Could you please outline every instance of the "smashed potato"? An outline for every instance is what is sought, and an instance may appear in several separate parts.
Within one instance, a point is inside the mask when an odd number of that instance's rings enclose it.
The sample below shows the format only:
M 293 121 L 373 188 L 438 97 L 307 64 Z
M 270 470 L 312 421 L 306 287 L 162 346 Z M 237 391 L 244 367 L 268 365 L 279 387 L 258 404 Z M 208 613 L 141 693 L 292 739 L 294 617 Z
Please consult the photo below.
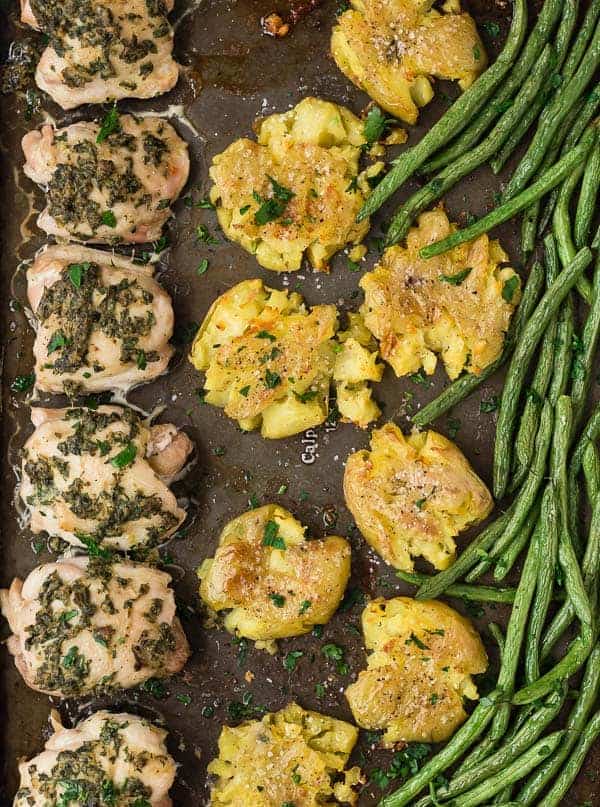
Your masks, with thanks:
M 372 432 L 370 450 L 362 450 L 350 455 L 347 461 L 344 478 L 344 494 L 347 505 L 367 542 L 389 563 L 397 569 L 413 571 L 413 557 L 422 556 L 437 569 L 446 569 L 456 557 L 454 537 L 467 527 L 485 518 L 492 510 L 493 500 L 486 486 L 473 470 L 461 451 L 448 439 L 434 431 L 416 432 L 406 437 L 394 423 L 388 423 Z
M 370 333 L 354 319 L 349 330 L 340 334 L 339 341 L 335 340 L 338 327 L 337 311 L 334 305 L 320 305 L 307 310 L 300 295 L 267 287 L 258 278 L 241 282 L 218 298 L 209 310 L 192 346 L 190 360 L 198 370 L 206 372 L 205 389 L 207 402 L 219 406 L 245 430 L 261 429 L 262 436 L 268 438 L 287 437 L 323 423 L 328 416 L 330 383 L 334 381 L 338 394 L 338 408 L 342 417 L 364 427 L 379 415 L 379 409 L 372 400 L 368 381 L 380 381 L 383 369 L 372 346 Z
M 384 729 L 383 742 L 389 746 L 397 742 L 440 742 L 448 739 L 467 717 L 462 698 L 477 699 L 479 693 L 470 675 L 483 673 L 487 667 L 487 656 L 479 635 L 469 621 L 448 606 L 435 600 L 419 601 L 406 597 L 398 597 L 389 600 L 379 599 L 372 601 L 363 611 L 362 622 L 367 655 L 367 669 L 360 672 L 357 681 L 348 687 L 345 693 L 356 722 L 362 727 L 371 730 Z
M 208 771 L 215 779 L 211 792 L 211 804 L 232 807 L 280 807 L 291 804 L 305 807 L 317 807 L 323 803 L 356 805 L 358 796 L 354 789 L 363 781 L 359 767 L 344 770 L 358 736 L 358 730 L 349 723 L 316 712 L 305 710 L 294 702 L 280 711 L 267 714 L 259 721 L 246 722 L 236 727 L 224 727 L 219 738 L 219 756 L 208 765 Z
M 260 265 L 275 272 L 299 270 L 304 254 L 315 270 L 326 270 L 329 259 L 345 245 L 359 243 L 368 231 L 368 219 L 358 224 L 355 219 L 364 202 L 368 183 L 358 183 L 358 162 L 364 138 L 362 121 L 344 107 L 309 96 L 288 112 L 272 115 L 256 122 L 257 142 L 244 138 L 235 141 L 223 152 L 214 157 L 209 173 L 214 183 L 210 193 L 211 201 L 215 204 L 220 225 L 227 236 L 255 256 Z
M 225 627 L 232 633 L 257 641 L 269 641 L 308 633 L 315 625 L 327 623 L 341 602 L 350 572 L 350 546 L 342 537 L 330 536 L 322 540 L 306 540 L 304 527 L 285 509 L 277 505 L 267 505 L 249 511 L 229 522 L 221 534 L 215 556 L 204 561 L 198 572 L 201 581 L 200 594 L 203 601 L 214 611 L 228 610 L 224 620 Z
M 341 71 L 356 85 L 394 116 L 410 124 L 416 123 L 419 109 L 431 101 L 434 95 L 431 78 L 457 80 L 462 90 L 466 89 L 487 66 L 486 53 L 471 15 L 461 12 L 459 0 L 448 0 L 439 12 L 432 8 L 434 0 L 351 0 L 352 8 L 341 14 L 332 32 L 331 49 L 333 57 Z
M 360 284 L 365 293 L 365 302 L 360 309 L 365 323 L 378 340 L 382 357 L 390 364 L 398 376 L 414 373 L 423 368 L 428 375 L 434 373 L 439 353 L 450 378 L 454 379 L 464 370 L 477 374 L 497 358 L 502 350 L 505 333 L 520 295 L 520 279 L 513 269 L 499 267 L 508 257 L 497 241 L 492 241 L 485 235 L 429 260 L 419 258 L 419 248 L 445 237 L 456 229 L 440 208 L 419 216 L 418 226 L 409 231 L 406 247 L 394 246 L 385 250 L 380 264 L 361 278 Z

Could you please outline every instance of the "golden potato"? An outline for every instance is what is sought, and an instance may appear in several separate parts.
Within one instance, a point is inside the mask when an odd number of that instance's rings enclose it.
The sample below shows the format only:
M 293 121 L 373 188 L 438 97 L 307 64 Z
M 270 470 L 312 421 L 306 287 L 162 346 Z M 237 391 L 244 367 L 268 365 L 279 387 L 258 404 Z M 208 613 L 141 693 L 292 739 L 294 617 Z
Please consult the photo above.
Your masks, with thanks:
M 520 295 L 520 279 L 513 269 L 499 267 L 508 258 L 497 241 L 489 241 L 487 234 L 430 260 L 419 259 L 419 248 L 444 237 L 456 229 L 441 208 L 420 215 L 418 225 L 409 231 L 406 247 L 394 246 L 385 250 L 380 264 L 361 278 L 360 284 L 365 293 L 365 301 L 360 310 L 367 326 L 378 340 L 382 357 L 390 364 L 398 376 L 414 373 L 422 367 L 428 375 L 434 373 L 439 353 L 450 378 L 454 379 L 464 370 L 477 374 L 498 357 L 502 350 L 505 333 Z
M 338 67 L 355 84 L 369 95 L 383 108 L 398 118 L 410 124 L 416 123 L 419 107 L 425 106 L 433 97 L 432 78 L 458 80 L 460 87 L 465 90 L 487 66 L 486 53 L 473 20 L 469 14 L 461 12 L 459 0 L 446 3 L 441 12 L 432 8 L 434 0 L 351 0 L 352 8 L 340 15 L 332 33 L 331 50 Z
M 246 722 L 236 727 L 224 727 L 219 738 L 219 756 L 208 764 L 208 771 L 215 779 L 211 792 L 211 804 L 232 807 L 282 807 L 287 803 L 299 807 L 317 807 L 324 804 L 356 804 L 358 797 L 354 789 L 363 781 L 359 767 L 344 770 L 358 736 L 358 730 L 348 723 L 316 712 L 305 710 L 293 702 L 280 711 L 266 714 L 260 721 Z
M 372 432 L 370 448 L 350 455 L 347 461 L 344 478 L 345 501 L 365 539 L 385 560 L 397 569 L 413 571 L 413 557 L 422 556 L 437 569 L 445 569 L 453 562 L 455 554 L 454 537 L 467 527 L 485 518 L 492 510 L 493 500 L 486 486 L 476 474 L 460 450 L 448 439 L 433 431 L 411 433 L 407 438 L 393 422 Z
M 372 730 L 384 729 L 383 742 L 389 745 L 399 742 L 440 742 L 448 739 L 467 717 L 463 707 L 463 698 L 477 699 L 479 693 L 470 675 L 482 673 L 487 669 L 487 656 L 479 635 L 470 622 L 448 606 L 435 600 L 419 601 L 406 597 L 398 597 L 389 600 L 379 599 L 372 601 L 363 611 L 362 622 L 367 655 L 367 669 L 360 672 L 357 681 L 347 688 L 345 694 L 355 719 L 361 727 Z
M 380 380 L 384 366 L 377 362 L 370 335 L 364 326 L 341 334 L 339 341 L 334 340 L 338 327 L 337 311 L 334 305 L 320 305 L 307 310 L 299 294 L 267 288 L 258 278 L 241 282 L 218 298 L 209 310 L 192 346 L 190 360 L 198 370 L 206 372 L 205 389 L 207 402 L 219 406 L 245 430 L 260 428 L 263 438 L 280 438 L 292 435 L 323 423 L 328 416 L 329 388 L 333 381 L 338 389 L 341 416 L 364 427 L 379 415 L 379 410 L 372 400 L 368 382 Z
M 288 112 L 272 115 L 256 122 L 257 142 L 244 138 L 235 141 L 223 152 L 214 157 L 209 173 L 214 183 L 210 193 L 211 201 L 215 204 L 220 225 L 227 236 L 254 255 L 261 266 L 276 271 L 299 270 L 304 254 L 315 270 L 326 270 L 329 259 L 345 245 L 359 243 L 369 230 L 368 220 L 356 224 L 355 218 L 365 199 L 365 183 L 357 184 L 359 156 L 364 139 L 362 121 L 345 108 L 316 98 L 308 97 Z
M 228 611 L 224 619 L 226 629 L 235 634 L 261 642 L 308 633 L 315 625 L 327 623 L 341 602 L 350 572 L 350 546 L 345 539 L 333 535 L 321 540 L 305 540 L 305 528 L 285 508 L 271 504 L 247 512 L 229 522 L 221 533 L 215 556 L 204 561 L 199 570 L 201 599 L 214 611 Z

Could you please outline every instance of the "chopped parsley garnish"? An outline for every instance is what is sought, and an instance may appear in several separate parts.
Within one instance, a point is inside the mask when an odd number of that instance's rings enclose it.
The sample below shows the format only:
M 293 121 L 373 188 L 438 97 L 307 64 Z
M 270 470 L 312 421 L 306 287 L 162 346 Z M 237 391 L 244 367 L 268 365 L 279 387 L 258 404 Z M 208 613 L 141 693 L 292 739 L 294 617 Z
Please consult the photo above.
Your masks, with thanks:
M 498 23 L 494 21 L 485 21 L 482 23 L 482 27 L 491 38 L 497 38 L 500 33 L 500 27 Z
M 429 650 L 428 646 L 423 643 L 419 638 L 412 631 L 410 635 L 405 641 L 406 646 L 407 645 L 412 643 L 418 648 L 422 650 Z
M 188 706 L 192 703 L 192 699 L 190 695 L 186 694 L 177 694 L 176 696 L 176 700 L 177 700 L 186 706 Z
M 321 649 L 322 654 L 328 659 L 334 662 L 339 675 L 347 675 L 350 669 L 344 659 L 344 649 L 336 644 L 331 643 L 323 646 Z
M 208 269 L 209 263 L 207 259 L 206 258 L 201 260 L 196 270 L 196 274 L 199 276 L 203 275 Z
M 482 400 L 480 403 L 480 413 L 491 413 L 497 410 L 499 406 L 499 397 L 495 395 L 490 398 Z
M 365 120 L 363 130 L 363 135 L 365 139 L 365 146 L 368 147 L 381 139 L 388 125 L 395 122 L 393 119 L 387 118 L 378 106 L 373 106 L 369 111 Z
M 430 751 L 430 746 L 423 743 L 410 743 L 406 748 L 394 754 L 390 765 L 387 771 L 377 768 L 370 773 L 369 777 L 372 782 L 382 789 L 384 789 L 395 779 L 405 779 L 417 773 L 421 763 L 428 755 Z
M 276 341 L 276 337 L 272 334 L 269 332 L 265 330 L 260 330 L 256 335 L 257 338 L 262 339 L 267 339 L 272 342 Z
M 112 134 L 120 131 L 121 127 L 120 128 L 119 113 L 116 104 L 114 104 L 102 121 L 102 123 L 96 139 L 96 143 L 101 143 L 107 139 Z
M 136 362 L 137 367 L 141 370 L 145 370 L 147 366 L 147 359 L 145 351 L 141 349 L 137 351 Z
M 239 390 L 240 395 L 241 395 L 246 398 L 248 396 L 250 389 L 250 385 L 245 386 Z
M 473 46 L 473 56 L 476 61 L 479 61 L 481 58 L 481 51 L 478 45 Z
M 35 376 L 34 372 L 29 374 L 16 376 L 14 380 L 11 385 L 11 390 L 14 392 L 25 392 L 32 388 L 35 382 Z
M 104 559 L 109 559 L 113 556 L 110 550 L 100 546 L 100 545 L 91 535 L 76 531 L 75 534 L 78 539 L 87 549 L 90 556 L 103 558 Z
M 281 382 L 281 378 L 279 374 L 271 371 L 267 368 L 265 376 L 265 386 L 269 389 L 273 389 L 277 387 Z
M 295 669 L 300 658 L 302 658 L 304 654 L 302 651 L 290 651 L 284 656 L 283 663 L 284 668 L 289 672 L 293 672 Z
M 519 286 L 519 280 L 518 276 L 514 275 L 506 280 L 503 285 L 502 292 L 502 296 L 505 301 L 509 303 L 512 302 L 514 296 Z
M 349 271 L 354 272 L 359 272 L 361 268 L 358 262 L 352 261 L 349 257 L 347 260 L 347 264 Z
M 415 501 L 415 504 L 418 509 L 419 510 L 423 510 L 423 508 L 427 500 L 427 496 L 419 499 Z
M 304 615 L 310 608 L 312 604 L 313 603 L 309 600 L 304 600 L 301 604 L 298 613 L 300 615 Z
M 153 697 L 159 699 L 166 697 L 166 691 L 163 682 L 155 678 L 151 678 L 140 685 L 140 689 L 144 692 L 151 695 Z
M 280 184 L 273 177 L 267 176 L 271 185 L 272 196 L 268 198 L 263 198 L 257 192 L 253 193 L 254 198 L 260 205 L 254 216 L 254 223 L 260 226 L 264 225 L 280 217 L 285 210 L 289 201 L 295 196 L 294 192 Z
M 111 459 L 110 464 L 119 469 L 122 469 L 133 463 L 137 454 L 137 447 L 131 441 L 125 448 Z
M 429 383 L 422 369 L 417 372 L 411 374 L 409 377 L 412 382 L 426 387 Z
M 116 227 L 117 221 L 115 214 L 112 210 L 105 210 L 101 216 L 101 220 L 104 225 L 112 228 Z
M 313 390 L 309 389 L 301 393 L 294 392 L 295 397 L 301 402 L 304 403 L 308 402 L 314 399 L 319 394 L 319 390 Z
M 70 264 L 68 267 L 68 274 L 72 283 L 76 288 L 80 288 L 82 283 L 83 278 L 92 265 L 88 262 L 84 262 L 77 264 Z
M 239 211 L 240 215 L 244 215 L 250 210 L 251 206 L 252 205 L 248 204 L 239 209 Z
M 455 274 L 451 275 L 440 274 L 438 277 L 439 280 L 454 286 L 458 286 L 462 284 L 472 271 L 472 267 L 468 267 L 463 270 Z
M 461 428 L 461 419 L 449 417 L 447 421 L 448 434 L 451 440 L 455 439 L 459 432 Z
M 325 686 L 321 683 L 317 683 L 315 686 L 315 693 L 317 697 L 318 698 L 322 698 L 324 697 L 326 693 Z
M 71 340 L 67 338 L 61 330 L 54 332 L 48 344 L 47 350 L 47 354 L 49 355 L 59 349 L 65 347 L 69 345 Z
M 219 244 L 218 240 L 211 235 L 206 225 L 201 224 L 196 227 L 195 235 L 197 243 L 205 243 L 211 245 Z
M 269 595 L 269 596 L 275 606 L 279 608 L 283 607 L 285 603 L 285 598 L 282 594 L 273 593 Z
M 286 550 L 286 546 L 284 538 L 279 533 L 279 526 L 274 520 L 270 520 L 265 523 L 262 545 L 281 550 Z

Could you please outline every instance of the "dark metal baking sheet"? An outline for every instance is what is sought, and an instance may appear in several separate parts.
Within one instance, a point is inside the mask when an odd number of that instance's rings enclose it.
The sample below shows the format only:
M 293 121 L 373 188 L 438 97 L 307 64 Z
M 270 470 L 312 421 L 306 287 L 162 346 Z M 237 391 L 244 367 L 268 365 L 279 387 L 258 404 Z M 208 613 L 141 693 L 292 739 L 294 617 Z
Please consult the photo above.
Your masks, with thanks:
M 229 703 L 252 699 L 251 704 L 276 710 L 292 699 L 329 714 L 351 718 L 341 691 L 365 664 L 358 631 L 360 603 L 334 617 L 319 640 L 311 636 L 281 641 L 279 654 L 272 657 L 249 646 L 245 654 L 225 631 L 203 629 L 194 570 L 212 551 L 224 522 L 247 509 L 249 501 L 279 502 L 299 517 L 315 536 L 334 531 L 350 538 L 354 552 L 351 587 L 371 596 L 410 592 L 365 544 L 354 528 L 341 496 L 344 461 L 349 452 L 367 445 L 368 434 L 348 425 L 319 429 L 291 439 L 267 442 L 256 434 L 243 434 L 218 409 L 202 405 L 196 393 L 202 381 L 186 359 L 184 346 L 167 376 L 131 394 L 130 401 L 149 410 L 164 404 L 163 418 L 183 426 L 197 444 L 198 462 L 177 490 L 190 501 L 188 529 L 167 547 L 185 628 L 194 652 L 182 675 L 165 683 L 168 696 L 160 700 L 143 693 L 125 692 L 109 705 L 146 714 L 164 723 L 170 731 L 169 747 L 180 766 L 173 794 L 175 805 L 204 805 L 208 795 L 205 767 L 214 755 L 221 724 L 230 721 Z M 208 188 L 207 170 L 211 158 L 236 137 L 249 135 L 254 118 L 286 109 L 310 94 L 346 104 L 358 114 L 369 100 L 342 77 L 328 54 L 328 40 L 336 9 L 336 0 L 325 0 L 299 21 L 287 38 L 278 41 L 261 34 L 260 17 L 276 9 L 287 16 L 290 4 L 276 0 L 202 0 L 190 7 L 187 0 L 177 3 L 176 55 L 185 68 L 178 87 L 167 97 L 148 102 L 123 102 L 121 109 L 162 111 L 181 103 L 197 135 L 176 119 L 175 124 L 190 145 L 193 166 L 189 186 L 200 199 Z M 11 300 L 24 298 L 24 278 L 18 263 L 31 257 L 44 240 L 34 224 L 31 204 L 39 209 L 43 197 L 21 173 L 21 134 L 43 121 L 40 112 L 27 121 L 23 98 L 4 97 L 0 99 L 1 196 L 0 201 L 2 263 L 0 309 L 3 348 L 1 545 L 0 586 L 50 557 L 46 551 L 34 554 L 30 532 L 20 527 L 13 499 L 20 448 L 30 431 L 28 402 L 10 392 L 10 383 L 18 373 L 30 372 L 32 336 L 24 315 Z M 218 235 L 218 246 L 197 245 L 194 240 L 194 226 L 203 222 L 216 232 L 216 223 L 210 211 L 188 208 L 180 201 L 169 233 L 173 246 L 160 263 L 160 278 L 173 297 L 180 334 L 201 320 L 215 296 L 242 279 L 259 276 L 272 286 L 297 285 L 309 304 L 336 303 L 344 310 L 358 306 L 358 275 L 348 271 L 343 256 L 334 259 L 331 274 L 298 273 L 284 277 L 261 269 L 250 256 Z M 9 804 L 17 785 L 16 760 L 39 752 L 47 732 L 49 698 L 27 689 L 4 650 L 0 656 L 0 805 Z M 498 376 L 449 415 L 461 424 L 455 440 L 488 484 L 495 415 L 479 412 L 479 402 L 500 389 Z M 376 392 L 385 416 L 410 429 L 410 412 L 434 396 L 446 381 L 440 371 L 427 387 L 394 378 L 388 369 Z M 458 222 L 488 209 L 500 184 L 487 169 L 467 179 L 447 198 L 447 208 Z M 596 783 L 600 754 L 596 748 L 564 805 L 600 804 L 600 784 Z M 496 42 L 482 32 L 491 53 L 499 48 L 511 9 L 507 0 L 474 0 L 466 4 L 478 21 L 495 20 L 502 31 Z M 6 60 L 11 42 L 31 34 L 15 24 L 16 0 L 5 0 L 0 6 L 0 58 Z M 319 651 L 326 641 L 344 646 L 352 672 L 339 677 Z M 367 773 L 390 760 L 390 753 L 370 750 L 362 737 L 354 755 Z M 497 606 L 476 619 L 490 652 L 492 677 L 497 659 L 486 626 L 490 619 L 505 624 L 508 610 Z M 101 703 L 89 701 L 52 702 L 68 720 L 87 714 Z M 84 108 L 66 115 L 44 98 L 41 105 L 62 124 L 98 113 Z M 498 229 L 504 245 L 520 270 L 515 223 Z M 440 93 L 412 135 L 413 142 L 440 114 L 446 102 Z M 305 652 L 293 673 L 285 671 L 281 658 L 292 648 Z M 380 790 L 367 785 L 359 802 L 366 807 L 377 802 Z M 194 270 L 205 256 L 211 262 L 207 273 L 199 278 Z M 446 434 L 453 425 L 446 416 L 435 425 Z M 314 685 L 324 681 L 327 695 L 319 700 Z M 455 87 L 442 85 L 446 97 L 455 95 Z M 190 695 L 187 706 L 176 695 Z M 463 613 L 464 602 L 451 601 Z

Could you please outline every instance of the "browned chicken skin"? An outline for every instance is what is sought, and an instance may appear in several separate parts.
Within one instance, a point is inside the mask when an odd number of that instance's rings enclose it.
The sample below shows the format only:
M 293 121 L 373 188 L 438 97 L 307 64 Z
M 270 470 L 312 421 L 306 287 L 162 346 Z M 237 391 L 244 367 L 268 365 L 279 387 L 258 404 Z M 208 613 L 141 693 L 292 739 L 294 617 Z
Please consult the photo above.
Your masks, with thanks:
M 31 688 L 53 695 L 67 697 L 107 688 L 136 686 L 152 677 L 164 677 L 180 672 L 189 655 L 189 646 L 176 614 L 174 597 L 168 574 L 146 565 L 79 556 L 45 564 L 33 570 L 24 581 L 15 578 L 8 590 L 0 590 L 0 607 L 13 633 L 6 644 L 22 677 Z
M 178 82 L 179 67 L 172 57 L 173 45 L 173 32 L 166 16 L 173 6 L 172 0 L 109 0 L 61 0 L 21 0 L 21 21 L 45 33 L 49 40 L 36 69 L 36 83 L 64 109 L 71 109 L 85 103 L 102 103 L 127 97 L 148 98 L 167 92 Z
M 188 146 L 165 119 L 157 117 L 134 118 L 131 114 L 113 118 L 110 131 L 105 137 L 99 123 L 79 122 L 62 129 L 46 125 L 25 135 L 22 144 L 26 160 L 23 170 L 27 176 L 46 190 L 47 205 L 38 218 L 38 227 L 61 240 L 97 243 L 147 243 L 159 238 L 165 223 L 171 215 L 170 204 L 176 199 L 186 183 L 189 171 Z
M 100 406 L 95 410 L 83 408 L 59 409 L 32 409 L 32 420 L 36 429 L 24 446 L 20 495 L 31 511 L 30 529 L 35 533 L 44 531 L 75 546 L 104 547 L 126 551 L 134 548 L 155 546 L 167 540 L 185 519 L 185 513 L 166 483 L 182 469 L 193 449 L 192 441 L 176 429 L 165 430 L 164 424 L 149 428 L 132 409 L 114 406 Z M 154 455 L 148 456 L 148 446 Z

